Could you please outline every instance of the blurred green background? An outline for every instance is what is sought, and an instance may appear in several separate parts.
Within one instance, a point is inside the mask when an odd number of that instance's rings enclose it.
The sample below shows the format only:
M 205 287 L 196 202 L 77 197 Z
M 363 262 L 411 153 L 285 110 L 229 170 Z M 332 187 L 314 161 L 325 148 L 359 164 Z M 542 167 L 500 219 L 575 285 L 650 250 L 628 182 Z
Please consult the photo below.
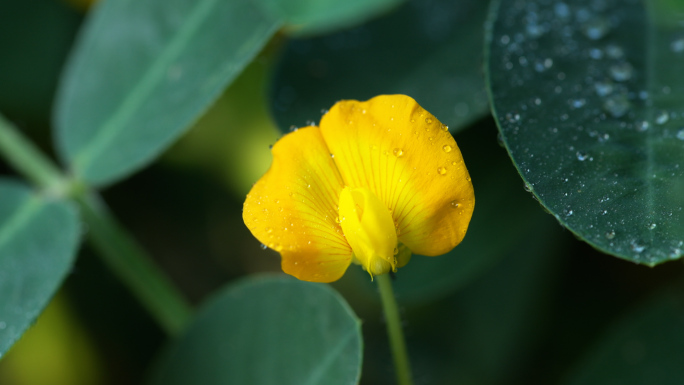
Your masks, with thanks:
M 665 290 L 675 290 L 684 299 L 680 285 L 684 266 L 676 262 L 649 269 L 605 255 L 573 237 L 527 193 L 504 148 L 497 143 L 496 123 L 488 114 L 480 93 L 471 106 L 457 108 L 446 119 L 461 128 L 455 136 L 471 173 L 478 201 L 471 230 L 461 248 L 447 257 L 461 262 L 436 269 L 433 260 L 412 261 L 396 278 L 416 384 L 562 384 L 582 368 L 592 348 L 639 304 Z M 297 114 L 285 112 L 306 108 L 284 95 L 282 73 L 292 61 L 279 68 L 281 56 L 291 60 L 320 41 L 303 39 L 292 43 L 280 34 L 229 88 L 202 119 L 153 165 L 102 192 L 113 212 L 195 304 L 226 283 L 255 272 L 280 271 L 278 254 L 260 248 L 241 220 L 242 203 L 247 190 L 270 163 L 269 147 L 291 124 L 304 125 L 302 115 L 318 121 L 317 110 Z M 0 362 L 0 383 L 4 385 L 107 384 L 142 384 L 166 341 L 162 331 L 86 246 L 61 291 L 23 339 Z M 46 151 L 52 154 L 49 117 L 59 74 L 84 16 L 84 8 L 56 0 L 0 0 L 0 110 Z M 365 346 L 362 384 L 391 384 L 394 378 L 378 298 L 365 273 L 353 265 L 342 280 L 332 285 L 344 295 L 363 322 Z M 647 361 L 646 344 L 641 335 L 618 343 L 617 361 L 635 366 Z M 374 28 L 388 28 L 390 18 L 414 5 L 406 5 L 381 17 L 376 23 L 325 38 L 341 46 Z M 424 289 L 428 300 L 415 300 L 413 292 L 423 290 L 413 279 L 439 281 L 440 268 L 449 279 Z M 423 107 L 430 110 L 443 108 L 425 95 Z M 489 242 L 489 249 L 468 245 L 468 240 Z M 385 80 L 417 76 L 413 69 Z M 448 267 L 467 269 L 468 277 L 461 277 Z M 413 277 L 409 271 L 414 263 L 423 273 Z M 463 53 L 480 61 L 480 51 Z M 2 174 L 13 174 L 4 163 L 0 163 Z M 320 100 L 319 110 L 335 101 Z M 340 95 L 345 98 L 373 96 L 363 95 Z M 272 95 L 276 118 L 270 112 Z M 401 92 L 387 84 L 388 92 Z M 235 125 L 242 130 L 226 130 Z

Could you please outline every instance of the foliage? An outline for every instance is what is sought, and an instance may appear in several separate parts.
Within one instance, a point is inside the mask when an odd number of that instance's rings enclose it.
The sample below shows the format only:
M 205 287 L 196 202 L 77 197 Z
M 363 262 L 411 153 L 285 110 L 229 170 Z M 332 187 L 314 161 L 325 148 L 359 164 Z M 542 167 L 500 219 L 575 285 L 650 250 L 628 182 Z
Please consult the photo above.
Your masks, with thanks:
M 108 383 L 393 384 L 377 293 L 365 272 L 354 266 L 331 287 L 257 273 L 280 270 L 277 254 L 262 250 L 241 222 L 243 195 L 269 164 L 267 145 L 292 126 L 302 126 L 341 99 L 368 99 L 378 94 L 407 93 L 447 125 L 459 144 L 473 181 L 477 203 L 468 234 L 461 245 L 441 258 L 416 257 L 396 274 L 394 284 L 403 312 L 416 383 L 528 384 L 683 383 L 682 262 L 684 240 L 684 5 L 674 0 L 588 0 L 400 1 L 206 0 L 104 0 L 87 10 L 58 0 L 8 1 L 0 20 L 10 33 L 0 35 L 0 112 L 0 168 L 6 176 L 0 182 L 0 383 L 17 385 L 35 378 L 25 374 L 42 347 L 19 339 L 31 326 L 47 335 L 85 325 L 90 366 L 87 376 Z M 38 317 L 61 286 L 72 307 L 72 328 L 52 327 L 54 318 Z M 54 165 L 53 151 L 64 167 Z

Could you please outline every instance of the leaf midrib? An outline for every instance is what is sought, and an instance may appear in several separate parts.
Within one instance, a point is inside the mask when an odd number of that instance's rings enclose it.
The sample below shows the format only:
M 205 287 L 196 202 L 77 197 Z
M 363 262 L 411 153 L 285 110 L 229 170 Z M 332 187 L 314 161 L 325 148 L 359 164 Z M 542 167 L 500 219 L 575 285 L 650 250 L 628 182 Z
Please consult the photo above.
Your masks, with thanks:
M 76 153 L 73 159 L 73 165 L 79 174 L 83 174 L 83 170 L 91 161 L 95 154 L 99 154 L 120 131 L 120 127 L 124 126 L 156 87 L 162 82 L 166 73 L 165 68 L 176 59 L 194 35 L 218 2 L 218 0 L 205 0 L 197 3 L 186 22 L 171 39 L 158 57 L 126 96 L 119 106 L 97 131 L 97 133 L 86 146 Z

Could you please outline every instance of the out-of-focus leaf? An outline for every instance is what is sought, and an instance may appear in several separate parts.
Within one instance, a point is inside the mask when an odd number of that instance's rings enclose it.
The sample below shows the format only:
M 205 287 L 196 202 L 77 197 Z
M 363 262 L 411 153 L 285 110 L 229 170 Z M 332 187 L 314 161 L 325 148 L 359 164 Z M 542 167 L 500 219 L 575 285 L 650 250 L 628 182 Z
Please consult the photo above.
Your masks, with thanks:
M 352 30 L 314 39 L 295 40 L 289 43 L 276 77 L 273 91 L 273 112 L 282 130 L 293 125 L 302 126 L 308 121 L 318 121 L 321 110 L 329 108 L 340 99 L 366 100 L 376 95 L 398 93 L 410 95 L 454 131 L 487 113 L 487 103 L 483 80 L 481 75 L 483 28 L 488 1 L 467 0 L 463 1 L 431 0 L 409 2 L 396 11 L 382 18 Z
M 662 293 L 628 315 L 620 322 L 609 329 L 597 345 L 579 365 L 566 384 L 573 385 L 639 385 L 643 384 L 676 385 L 684 384 L 684 310 L 680 287 L 679 291 Z
M 163 158 L 177 164 L 188 165 L 212 171 L 219 178 L 242 200 L 254 184 L 269 168 L 272 158 L 269 146 L 275 143 L 281 135 L 270 116 L 267 103 L 266 86 L 272 66 L 269 60 L 259 58 L 251 63 L 198 122 L 166 154 Z
M 326 285 L 309 283 L 283 277 L 249 278 L 222 291 L 205 304 L 185 333 L 171 347 L 155 372 L 151 383 L 169 385 L 204 384 L 242 384 L 315 385 L 357 384 L 360 374 L 362 347 L 360 322 L 341 296 Z
M 101 2 L 91 14 L 68 65 L 59 91 L 55 115 L 57 145 L 63 158 L 77 176 L 93 184 L 107 184 L 126 176 L 149 162 L 169 145 L 207 108 L 254 57 L 282 24 L 279 19 L 264 12 L 258 4 L 249 0 L 222 1 L 210 0 L 151 0 L 147 1 L 124 0 Z
M 7 351 L 33 323 L 48 303 L 70 270 L 76 253 L 79 238 L 80 228 L 75 209 L 68 203 L 61 201 L 51 201 L 35 194 L 27 187 L 19 183 L 0 178 L 0 357 Z
M 402 2 L 404 0 L 348 0 L 344 1 L 330 0 L 259 0 L 269 12 L 280 16 L 288 26 L 287 32 L 297 34 L 304 34 L 321 33 L 361 22 Z
M 601 251 L 638 263 L 653 265 L 682 256 L 684 248 L 684 73 L 684 3 L 661 0 L 642 2 L 634 0 L 579 1 L 564 3 L 523 0 L 501 0 L 493 9 L 487 40 L 487 73 L 493 107 L 505 145 L 524 180 L 540 201 L 564 226 Z

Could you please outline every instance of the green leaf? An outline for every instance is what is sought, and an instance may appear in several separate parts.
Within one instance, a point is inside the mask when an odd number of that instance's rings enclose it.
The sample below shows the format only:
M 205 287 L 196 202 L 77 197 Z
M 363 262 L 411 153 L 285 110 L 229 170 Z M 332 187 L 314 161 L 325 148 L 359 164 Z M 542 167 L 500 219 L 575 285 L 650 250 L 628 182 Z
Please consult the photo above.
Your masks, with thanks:
M 684 248 L 684 73 L 684 36 L 682 28 L 684 3 L 661 0 L 647 2 L 610 0 L 595 2 L 587 0 L 566 3 L 502 0 L 493 9 L 487 40 L 487 74 L 492 105 L 507 149 L 524 180 L 543 205 L 567 228 L 599 250 L 638 263 L 653 265 L 682 256 Z
M 377 14 L 387 10 L 404 0 L 348 0 L 344 1 L 334 0 L 259 0 L 268 11 L 283 18 L 288 26 L 288 32 L 297 35 L 304 34 L 323 33 L 364 21 Z
M 195 384 L 227 384 L 330 385 L 358 383 L 362 356 L 362 346 L 360 322 L 341 296 L 326 285 L 303 282 L 284 277 L 262 277 L 246 279 L 223 290 L 205 304 L 185 333 L 167 352 L 154 374 L 152 384 L 178 385 Z
M 220 1 L 214 0 L 189 1 L 185 0 L 108 0 L 99 4 L 91 14 L 68 65 L 59 91 L 55 115 L 57 148 L 76 176 L 96 185 L 108 184 L 129 174 L 150 162 L 196 120 L 255 56 L 281 25 L 280 20 L 262 11 L 258 4 L 249 0 Z
M 413 1 L 383 18 L 354 29 L 319 38 L 291 41 L 276 76 L 273 92 L 273 112 L 282 130 L 293 125 L 302 126 L 308 121 L 318 121 L 322 110 L 330 108 L 339 99 L 367 100 L 376 95 L 399 93 L 412 96 L 427 110 L 434 114 L 454 131 L 487 114 L 487 102 L 481 72 L 481 48 L 487 1 L 470 0 L 464 1 L 434 0 L 430 1 Z
M 0 356 L 4 355 L 7 351 L 34 322 L 53 296 L 72 267 L 79 240 L 80 228 L 76 210 L 67 202 L 49 200 L 32 192 L 29 188 L 20 183 L 0 178 L 0 259 Z
M 678 385 L 684 383 L 684 310 L 684 304 L 681 299 L 681 288 L 672 292 L 661 293 L 642 306 L 636 309 L 617 324 L 610 327 L 592 352 L 582 361 L 568 381 L 564 382 L 569 385 L 607 385 L 611 384 L 630 385 L 652 384 L 665 385 Z

